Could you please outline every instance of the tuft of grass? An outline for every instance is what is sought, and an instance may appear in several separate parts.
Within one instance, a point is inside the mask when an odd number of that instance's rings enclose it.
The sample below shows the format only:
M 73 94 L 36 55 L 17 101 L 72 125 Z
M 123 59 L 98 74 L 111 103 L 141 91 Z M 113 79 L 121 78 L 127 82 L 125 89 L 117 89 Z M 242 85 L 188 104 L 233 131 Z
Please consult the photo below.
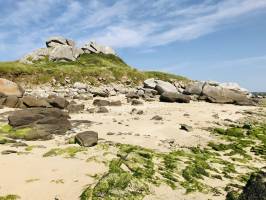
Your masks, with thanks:
M 1 134 L 9 138 L 16 139 L 25 139 L 32 130 L 31 128 L 25 128 L 15 129 L 11 126 L 7 124 L 0 127 L 0 134 Z
M 72 147 L 60 148 L 54 148 L 50 150 L 43 155 L 43 157 L 49 157 L 53 156 L 66 155 L 66 157 L 71 158 L 75 157 L 77 153 L 86 151 L 87 149 L 85 147 L 81 147 L 71 146 Z

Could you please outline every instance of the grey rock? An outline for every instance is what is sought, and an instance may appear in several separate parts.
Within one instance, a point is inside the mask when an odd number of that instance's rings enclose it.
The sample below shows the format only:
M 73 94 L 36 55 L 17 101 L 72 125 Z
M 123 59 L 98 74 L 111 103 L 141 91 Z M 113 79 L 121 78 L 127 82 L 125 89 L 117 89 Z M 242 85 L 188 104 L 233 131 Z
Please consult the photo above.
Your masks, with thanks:
M 161 94 L 165 92 L 173 92 L 173 93 L 177 92 L 177 88 L 172 84 L 168 82 L 159 80 L 157 80 L 155 81 L 156 85 L 155 89 L 157 90 L 159 94 Z
M 78 113 L 84 110 L 85 106 L 84 104 L 71 104 L 71 103 L 67 106 L 66 110 L 67 109 L 69 113 Z
M 13 150 L 5 150 L 0 153 L 3 155 L 5 155 L 17 153 L 17 151 Z
M 109 111 L 106 107 L 100 106 L 102 107 L 98 107 L 96 110 L 97 113 L 108 113 Z
M 93 101 L 93 105 L 98 106 L 109 106 L 110 105 L 110 101 L 102 99 L 96 99 Z
M 131 104 L 132 105 L 143 105 L 143 102 L 137 99 L 132 99 Z
M 192 126 L 191 126 L 184 124 L 180 124 L 181 127 L 179 128 L 182 130 L 184 130 L 188 132 L 194 131 L 193 130 Z
M 193 83 L 192 83 L 186 86 L 185 90 L 184 91 L 185 94 L 201 95 L 202 93 L 203 87 L 205 83 L 203 82 L 195 82 Z
M 90 147 L 96 145 L 98 141 L 98 133 L 93 131 L 84 131 L 86 132 L 78 133 L 75 137 L 75 142 L 81 145 L 82 146 L 86 147 Z
M 12 108 L 16 108 L 18 103 L 18 97 L 13 95 L 9 95 L 11 96 L 7 96 L 5 103 L 5 106 Z
M 54 107 L 62 109 L 66 108 L 69 104 L 69 103 L 65 98 L 56 96 L 57 97 L 50 97 L 52 96 L 48 97 L 48 100 L 46 101 L 50 102 L 48 103 Z
M 119 100 L 115 100 L 117 101 L 112 101 L 110 102 L 110 106 L 121 106 L 122 104 L 123 103 Z
M 165 102 L 172 102 L 185 103 L 189 103 L 190 101 L 190 97 L 187 95 L 179 94 L 176 92 L 165 92 L 163 93 L 162 93 L 160 97 L 160 101 Z
M 144 87 L 147 88 L 155 89 L 156 85 L 155 79 L 153 78 L 151 78 L 144 81 Z
M 157 115 L 154 116 L 150 119 L 152 120 L 156 120 L 159 121 L 164 119 L 160 116 L 158 115 Z
M 11 95 L 19 97 L 22 97 L 24 93 L 24 89 L 23 91 L 22 87 L 15 83 L 6 79 L 0 78 L 0 96 L 7 96 Z
M 51 107 L 51 106 L 45 99 L 31 96 L 24 96 L 22 99 L 23 104 L 26 105 L 26 106 L 31 108 L 32 107 Z
M 62 45 L 54 47 L 52 51 L 50 52 L 49 59 L 52 61 L 75 61 L 76 59 L 76 58 L 73 53 L 73 47 L 66 45 Z

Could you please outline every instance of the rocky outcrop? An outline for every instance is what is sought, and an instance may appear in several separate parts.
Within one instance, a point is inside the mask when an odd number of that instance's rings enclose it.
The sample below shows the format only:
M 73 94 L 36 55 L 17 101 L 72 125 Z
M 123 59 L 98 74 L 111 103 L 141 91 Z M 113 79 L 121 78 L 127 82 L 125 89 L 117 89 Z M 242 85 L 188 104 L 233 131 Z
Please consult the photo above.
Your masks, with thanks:
M 68 119 L 70 118 L 68 114 L 56 108 L 30 108 L 28 109 L 20 110 L 12 112 L 8 117 L 9 125 L 11 126 L 16 130 L 21 130 L 19 134 L 13 134 L 14 139 L 37 140 L 42 140 L 51 139 L 53 134 L 64 135 L 71 127 L 70 121 Z
M 116 53 L 111 47 L 98 44 L 96 42 L 90 41 L 81 48 L 85 53 L 98 53 L 109 54 L 116 55 Z
M 90 42 L 86 44 L 81 48 L 76 47 L 74 41 L 60 36 L 53 36 L 55 37 L 50 37 L 46 42 L 46 47 L 48 48 L 41 48 L 34 51 L 26 55 L 22 58 L 20 60 L 21 63 L 29 64 L 33 64 L 36 60 L 37 61 L 47 58 L 51 61 L 74 61 L 81 55 L 85 53 L 96 53 L 109 54 L 116 55 L 115 51 L 110 47 L 108 46 L 100 45 L 94 42 Z
M 24 90 L 17 84 L 13 82 L 6 79 L 0 78 L 0 97 L 5 97 L 10 95 L 20 97 L 22 97 L 24 93 Z

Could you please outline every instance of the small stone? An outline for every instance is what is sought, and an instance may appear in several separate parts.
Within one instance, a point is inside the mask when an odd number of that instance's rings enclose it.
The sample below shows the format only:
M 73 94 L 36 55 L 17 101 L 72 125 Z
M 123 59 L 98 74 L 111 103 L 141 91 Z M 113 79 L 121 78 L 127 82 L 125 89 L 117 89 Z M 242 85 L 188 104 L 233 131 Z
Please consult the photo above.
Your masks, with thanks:
M 16 153 L 18 152 L 14 150 L 5 150 L 1 152 L 2 155 L 6 155 Z
M 143 102 L 139 100 L 135 99 L 132 99 L 131 104 L 132 105 L 143 105 Z
M 181 124 L 181 125 L 180 129 L 183 130 L 187 131 L 188 132 L 194 131 L 192 130 L 194 129 L 190 126 L 185 124 Z
M 157 120 L 158 121 L 163 119 L 161 116 L 157 115 L 156 115 L 150 119 L 153 120 Z
M 99 113 L 108 113 L 110 111 L 105 107 L 99 107 L 96 112 Z

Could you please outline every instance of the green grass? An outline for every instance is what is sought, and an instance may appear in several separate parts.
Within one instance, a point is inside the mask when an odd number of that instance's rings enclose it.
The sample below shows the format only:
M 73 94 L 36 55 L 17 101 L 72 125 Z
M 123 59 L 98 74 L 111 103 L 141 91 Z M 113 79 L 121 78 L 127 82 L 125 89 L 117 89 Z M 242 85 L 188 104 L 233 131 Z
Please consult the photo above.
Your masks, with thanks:
M 24 64 L 17 62 L 0 62 L 0 72 L 1 76 L 18 82 L 22 81 L 26 83 L 30 83 L 37 84 L 50 82 L 53 78 L 59 82 L 64 83 L 65 77 L 69 77 L 72 82 L 80 81 L 89 83 L 94 84 L 116 82 L 123 80 L 130 80 L 133 84 L 137 84 L 150 77 L 159 78 L 163 80 L 169 80 L 173 79 L 186 81 L 187 79 L 181 76 L 174 75 L 161 72 L 142 72 L 135 69 L 126 64 L 123 60 L 118 57 L 113 55 L 95 54 L 82 54 L 76 61 L 66 62 L 51 62 L 46 58 L 31 65 Z M 102 79 L 100 82 L 98 79 L 100 76 Z
M 5 125 L 0 126 L 0 136 L 2 136 L 3 138 L 3 136 L 14 139 L 25 139 L 29 134 L 32 130 L 31 128 L 25 128 L 15 129 L 10 126 L 10 125 L 7 124 Z

